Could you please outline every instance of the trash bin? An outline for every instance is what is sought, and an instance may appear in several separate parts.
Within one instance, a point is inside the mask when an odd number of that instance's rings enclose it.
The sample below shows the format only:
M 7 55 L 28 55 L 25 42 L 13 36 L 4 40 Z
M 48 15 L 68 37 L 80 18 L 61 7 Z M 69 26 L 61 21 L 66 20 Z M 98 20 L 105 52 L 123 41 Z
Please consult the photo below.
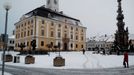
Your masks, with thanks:
M 58 67 L 65 66 L 65 59 L 60 56 L 56 57 L 55 57 L 53 62 L 54 66 Z
M 30 55 L 29 55 L 25 57 L 25 64 L 34 64 L 35 62 L 35 57 L 34 57 Z

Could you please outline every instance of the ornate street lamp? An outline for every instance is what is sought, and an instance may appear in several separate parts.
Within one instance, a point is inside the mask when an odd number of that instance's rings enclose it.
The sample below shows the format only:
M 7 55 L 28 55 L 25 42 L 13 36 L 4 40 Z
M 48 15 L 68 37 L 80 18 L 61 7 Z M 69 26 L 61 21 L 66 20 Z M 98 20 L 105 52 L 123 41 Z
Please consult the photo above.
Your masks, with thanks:
M 4 37 L 4 45 L 3 56 L 2 60 L 3 58 L 2 63 L 2 75 L 4 75 L 5 63 L 5 52 L 7 49 L 7 38 L 8 40 L 7 35 L 7 29 L 8 17 L 8 12 L 11 8 L 11 5 L 8 3 L 7 2 L 4 6 L 4 7 L 6 11 L 5 26 L 5 30 Z

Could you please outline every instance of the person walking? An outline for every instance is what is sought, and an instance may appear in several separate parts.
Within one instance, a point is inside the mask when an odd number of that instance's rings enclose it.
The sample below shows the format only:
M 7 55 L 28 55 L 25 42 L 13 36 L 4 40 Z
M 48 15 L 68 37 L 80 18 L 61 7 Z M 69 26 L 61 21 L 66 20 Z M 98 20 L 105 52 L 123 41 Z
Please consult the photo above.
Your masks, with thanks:
M 83 51 L 83 54 L 85 54 L 85 49 L 81 50 Z
M 128 57 L 128 52 L 124 52 L 124 58 L 123 62 L 124 68 L 129 68 Z

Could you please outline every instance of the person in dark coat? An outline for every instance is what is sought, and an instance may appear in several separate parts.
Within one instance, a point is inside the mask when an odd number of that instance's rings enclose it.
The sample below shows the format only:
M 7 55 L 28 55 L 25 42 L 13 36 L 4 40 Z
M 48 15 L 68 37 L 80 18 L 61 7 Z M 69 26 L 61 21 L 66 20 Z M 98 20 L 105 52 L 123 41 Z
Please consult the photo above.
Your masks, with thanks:
M 124 52 L 124 59 L 123 64 L 126 69 L 126 67 L 129 68 L 128 57 L 128 52 Z
M 83 51 L 83 54 L 85 54 L 85 49 L 81 50 Z

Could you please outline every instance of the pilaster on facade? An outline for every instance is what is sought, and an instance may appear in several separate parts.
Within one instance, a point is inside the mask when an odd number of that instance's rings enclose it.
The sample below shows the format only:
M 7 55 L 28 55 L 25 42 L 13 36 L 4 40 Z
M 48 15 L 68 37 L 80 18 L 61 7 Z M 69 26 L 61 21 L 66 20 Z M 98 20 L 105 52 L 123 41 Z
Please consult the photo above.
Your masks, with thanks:
M 83 27 L 75 24 L 75 22 L 80 22 L 80 21 L 74 18 L 72 18 L 63 14 L 56 12 L 52 10 L 51 11 L 43 7 L 39 7 L 41 8 L 38 8 L 28 13 L 28 14 L 32 14 L 34 15 L 31 17 L 23 18 L 23 20 L 19 21 L 18 24 L 19 26 L 21 23 L 24 24 L 26 23 L 26 27 L 25 28 L 27 29 L 23 29 L 24 28 L 22 27 L 21 27 L 16 30 L 17 34 L 15 35 L 19 35 L 19 38 L 16 39 L 16 44 L 25 43 L 23 42 L 28 43 L 30 44 L 33 39 L 37 40 L 36 41 L 36 48 L 38 49 L 43 48 L 43 50 L 47 50 L 48 48 L 47 49 L 46 45 L 49 44 L 53 43 L 53 45 L 58 45 L 59 42 L 61 45 L 61 49 L 63 50 L 67 49 L 72 50 L 79 50 L 83 49 L 81 47 L 82 44 L 85 48 L 85 44 L 82 42 L 85 42 L 86 35 L 85 30 L 86 28 Z M 27 25 L 28 20 L 33 20 L 33 23 L 29 25 L 28 23 Z M 20 37 L 21 35 L 22 30 L 20 29 L 22 29 L 24 30 L 22 35 L 25 37 Z M 30 30 L 33 30 L 33 34 L 32 32 L 33 35 L 27 35 L 30 34 L 32 31 Z M 42 31 L 40 30 L 44 30 L 44 35 L 42 35 Z M 34 14 L 32 13 L 36 11 L 36 14 Z M 44 24 L 42 24 L 42 19 L 44 22 Z M 81 40 L 81 38 L 83 35 L 83 40 Z M 41 43 L 42 41 L 43 45 L 41 47 Z M 76 45 L 77 43 L 78 47 L 76 49 Z M 51 14 L 51 17 L 47 16 Z M 81 30 L 82 29 L 84 30 L 82 33 Z M 31 46 L 27 46 L 28 49 Z M 24 36 L 24 32 L 25 34 L 27 36 Z M 73 27 L 73 29 L 70 28 Z M 76 30 L 77 27 L 77 32 Z M 77 40 L 76 38 L 77 35 Z M 25 15 L 27 15 L 26 13 Z M 52 24 L 53 22 L 53 26 Z M 52 31 L 52 35 L 51 33 Z M 45 11 L 42 11 L 43 10 Z

